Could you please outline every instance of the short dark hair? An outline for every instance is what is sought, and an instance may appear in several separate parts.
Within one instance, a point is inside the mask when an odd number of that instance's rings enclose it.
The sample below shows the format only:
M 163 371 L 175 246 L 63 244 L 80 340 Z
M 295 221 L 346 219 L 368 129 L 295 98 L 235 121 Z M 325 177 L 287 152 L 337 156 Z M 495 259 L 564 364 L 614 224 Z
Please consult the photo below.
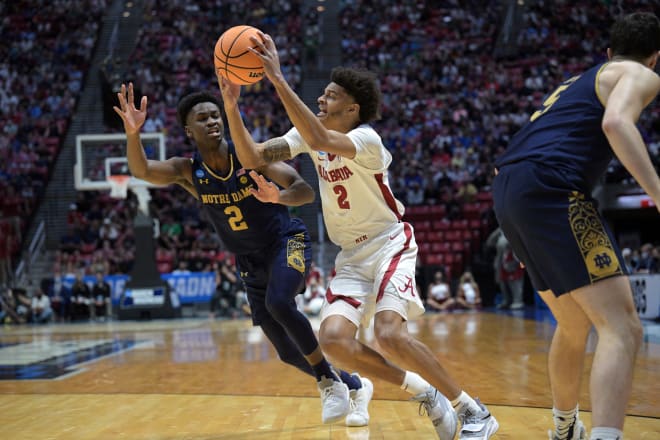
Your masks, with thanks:
M 331 73 L 331 81 L 344 88 L 349 95 L 353 97 L 360 108 L 359 118 L 361 123 L 366 123 L 380 118 L 381 94 L 376 76 L 374 73 L 366 70 L 343 67 L 335 67 Z
M 613 56 L 616 55 L 626 56 L 640 60 L 644 59 L 652 55 L 660 49 L 660 21 L 656 15 L 649 12 L 636 12 L 620 17 L 613 25 L 610 32 L 610 47 Z
M 200 103 L 209 102 L 215 104 L 222 111 L 222 105 L 219 99 L 214 95 L 207 92 L 200 91 L 191 93 L 183 97 L 179 102 L 177 106 L 177 120 L 182 126 L 186 126 L 186 121 L 189 113 L 194 106 Z

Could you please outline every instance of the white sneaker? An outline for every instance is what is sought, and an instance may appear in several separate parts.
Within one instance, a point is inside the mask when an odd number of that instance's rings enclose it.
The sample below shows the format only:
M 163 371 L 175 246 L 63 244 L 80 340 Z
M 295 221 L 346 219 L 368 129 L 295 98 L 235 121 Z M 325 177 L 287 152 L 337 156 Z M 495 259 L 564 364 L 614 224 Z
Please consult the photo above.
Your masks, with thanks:
M 349 391 L 347 385 L 342 382 L 331 379 L 323 376 L 323 379 L 317 383 L 322 402 L 322 422 L 325 424 L 333 423 L 345 418 L 350 409 L 349 396 Z
M 586 440 L 586 430 L 582 422 L 576 413 L 576 420 L 571 426 L 565 439 L 566 440 Z M 549 440 L 563 440 L 560 436 L 556 435 L 556 434 L 553 430 L 549 430 L 548 433 Z
M 373 394 L 373 384 L 369 379 L 360 377 L 362 388 L 349 392 L 355 396 L 351 396 L 350 406 L 350 410 L 345 420 L 346 426 L 355 427 L 367 426 L 369 422 L 368 406 Z
M 461 430 L 459 436 L 459 440 L 487 440 L 498 430 L 499 426 L 498 422 L 478 399 L 474 400 L 481 409 L 478 413 L 474 414 L 468 409 L 463 413 L 458 415 L 462 423 Z
M 411 399 L 420 403 L 420 414 L 423 414 L 422 407 L 431 420 L 435 428 L 437 434 L 440 440 L 453 440 L 457 430 L 458 418 L 451 404 L 447 398 L 431 386 L 426 391 L 419 394 Z

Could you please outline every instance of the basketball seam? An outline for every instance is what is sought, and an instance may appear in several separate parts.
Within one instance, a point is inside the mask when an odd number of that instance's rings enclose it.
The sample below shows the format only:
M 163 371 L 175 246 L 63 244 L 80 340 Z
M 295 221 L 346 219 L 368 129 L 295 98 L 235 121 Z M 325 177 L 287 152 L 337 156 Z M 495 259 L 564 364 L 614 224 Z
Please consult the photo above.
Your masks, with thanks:
M 229 70 L 229 68 L 244 70 L 252 70 L 262 68 L 264 66 L 240 66 L 229 62 L 230 59 L 239 58 L 251 51 L 245 51 L 238 55 L 230 56 L 231 51 L 237 40 L 247 31 L 253 27 L 249 26 L 245 26 L 233 39 L 229 45 L 226 52 L 223 46 L 223 42 L 224 38 L 221 38 L 219 42 L 220 49 L 220 53 L 224 58 L 224 59 L 214 50 L 214 57 L 224 64 L 218 70 L 222 71 L 224 70 L 226 78 L 233 77 L 242 82 L 246 82 L 244 79 L 235 73 Z

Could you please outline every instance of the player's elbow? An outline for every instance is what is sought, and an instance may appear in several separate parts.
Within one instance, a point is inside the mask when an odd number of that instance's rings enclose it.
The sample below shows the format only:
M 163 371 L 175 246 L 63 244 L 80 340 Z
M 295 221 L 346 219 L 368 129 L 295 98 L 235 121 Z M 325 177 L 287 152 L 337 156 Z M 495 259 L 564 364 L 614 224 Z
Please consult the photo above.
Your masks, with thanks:
M 139 179 L 144 180 L 148 180 L 148 168 L 146 167 L 140 167 L 130 166 L 129 164 L 129 171 L 132 176 Z
M 302 198 L 303 200 L 303 204 L 308 204 L 314 202 L 316 195 L 313 189 L 309 185 L 305 184 L 305 189 L 304 189 Z
M 629 125 L 629 121 L 626 120 L 626 118 L 619 114 L 606 114 L 602 120 L 601 127 L 606 136 L 610 137 L 611 135 L 615 135 L 620 132 L 624 130 L 627 125 Z
M 315 193 L 311 186 L 305 182 L 301 180 L 299 180 L 292 185 L 289 189 L 294 193 L 295 205 L 299 206 L 311 203 L 315 200 Z

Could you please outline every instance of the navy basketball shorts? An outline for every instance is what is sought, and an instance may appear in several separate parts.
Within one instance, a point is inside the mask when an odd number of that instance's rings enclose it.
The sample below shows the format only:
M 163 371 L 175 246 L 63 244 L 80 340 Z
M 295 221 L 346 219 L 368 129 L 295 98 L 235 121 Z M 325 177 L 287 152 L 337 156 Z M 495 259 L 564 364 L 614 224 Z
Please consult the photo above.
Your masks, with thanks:
M 294 301 L 296 295 L 305 292 L 305 276 L 311 264 L 312 254 L 310 236 L 303 226 L 302 228 L 294 228 L 287 234 L 278 238 L 274 245 L 260 253 L 237 256 L 237 265 L 247 293 L 247 297 L 251 310 L 253 325 L 259 325 L 269 314 L 266 305 L 266 295 L 278 295 Z
M 627 274 L 620 251 L 604 219 L 597 209 L 597 205 L 590 195 L 579 191 L 562 171 L 530 162 L 519 162 L 501 167 L 493 183 L 494 210 L 501 228 L 517 256 L 524 264 L 536 291 L 550 290 L 557 296 L 611 277 Z

